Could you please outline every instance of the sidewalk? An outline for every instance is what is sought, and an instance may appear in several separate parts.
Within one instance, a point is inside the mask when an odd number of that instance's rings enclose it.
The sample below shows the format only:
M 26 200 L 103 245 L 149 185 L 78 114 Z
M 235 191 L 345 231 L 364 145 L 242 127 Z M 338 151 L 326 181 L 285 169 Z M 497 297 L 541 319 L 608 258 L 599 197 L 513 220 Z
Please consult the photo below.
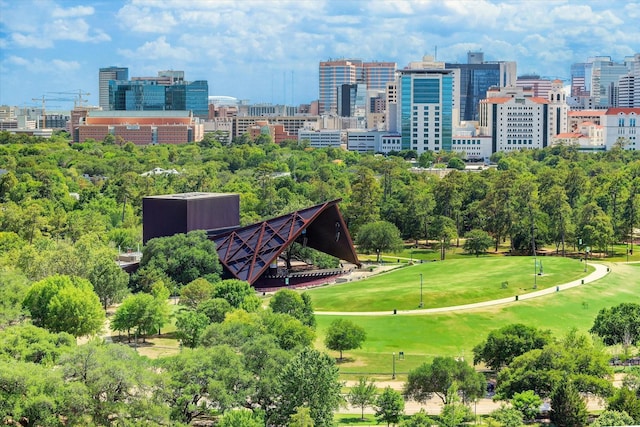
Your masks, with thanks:
M 491 306 L 507 304 L 551 294 L 595 281 L 605 277 L 609 272 L 609 267 L 601 264 L 593 263 L 589 263 L 589 265 L 595 267 L 595 271 L 583 278 L 564 284 L 525 294 L 512 297 L 463 305 L 423 309 L 407 310 L 388 311 L 366 312 L 328 312 L 316 311 L 314 315 L 366 316 L 411 315 L 448 312 L 466 310 Z

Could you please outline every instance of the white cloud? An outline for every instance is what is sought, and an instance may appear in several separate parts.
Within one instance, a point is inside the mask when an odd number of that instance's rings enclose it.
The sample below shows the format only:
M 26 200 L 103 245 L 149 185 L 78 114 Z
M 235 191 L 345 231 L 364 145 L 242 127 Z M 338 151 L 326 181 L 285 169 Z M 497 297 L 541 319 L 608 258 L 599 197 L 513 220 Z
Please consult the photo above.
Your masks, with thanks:
M 128 49 L 118 49 L 118 53 L 128 58 L 134 58 L 138 60 L 160 60 L 171 59 L 185 61 L 189 61 L 194 53 L 188 49 L 181 47 L 171 46 L 171 44 L 167 42 L 165 36 L 159 36 L 156 40 L 146 42 L 141 46 L 134 50 Z
M 84 16 L 89 16 L 94 14 L 94 8 L 90 6 L 75 6 L 77 7 L 66 8 L 57 7 L 51 12 L 51 16 L 55 18 L 64 18 Z
M 127 31 L 146 33 L 160 33 L 165 34 L 171 32 L 178 23 L 171 12 L 162 11 L 158 11 L 149 7 L 139 7 L 134 4 L 129 4 L 120 9 L 117 13 L 117 18 L 120 22 L 120 26 Z M 164 2 L 156 0 L 155 5 L 162 5 Z
M 6 59 L 7 63 L 24 68 L 31 73 L 67 73 L 67 72 L 80 69 L 80 63 L 76 61 L 66 61 L 58 59 L 44 60 L 38 58 L 30 59 L 14 55 L 13 55 Z

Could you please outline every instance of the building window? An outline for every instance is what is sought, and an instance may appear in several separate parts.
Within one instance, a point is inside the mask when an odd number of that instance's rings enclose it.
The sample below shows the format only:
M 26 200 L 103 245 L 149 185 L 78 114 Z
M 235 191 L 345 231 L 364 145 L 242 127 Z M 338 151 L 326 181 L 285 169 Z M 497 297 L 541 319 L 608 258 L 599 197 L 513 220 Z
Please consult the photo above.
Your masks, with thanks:
M 620 127 L 624 127 L 624 118 L 619 118 L 618 121 L 618 126 Z

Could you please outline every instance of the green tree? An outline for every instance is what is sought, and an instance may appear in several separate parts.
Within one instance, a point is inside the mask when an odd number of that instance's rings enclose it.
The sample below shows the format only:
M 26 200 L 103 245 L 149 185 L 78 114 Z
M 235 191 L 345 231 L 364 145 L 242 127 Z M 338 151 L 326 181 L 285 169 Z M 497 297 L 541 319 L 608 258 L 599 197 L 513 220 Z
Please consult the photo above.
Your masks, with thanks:
M 451 240 L 457 235 L 455 223 L 452 219 L 445 216 L 440 215 L 435 217 L 435 218 L 431 224 L 429 230 L 430 236 L 434 237 L 438 242 L 438 246 L 440 250 L 440 259 L 445 260 L 446 250 L 451 246 Z
M 0 360 L 8 360 L 13 359 L 26 362 L 47 364 L 56 363 L 61 355 L 73 349 L 76 345 L 76 338 L 65 332 L 57 333 L 53 333 L 41 328 L 28 324 L 21 325 L 16 325 L 0 330 Z
M 590 424 L 590 426 L 595 427 L 620 426 L 628 426 L 633 424 L 634 422 L 633 418 L 629 416 L 626 412 L 622 411 L 623 412 L 609 410 L 605 410 L 597 417 L 595 421 Z
M 232 410 L 226 412 L 222 417 L 217 425 L 220 427 L 264 427 L 264 422 L 261 417 L 257 415 L 251 411 L 247 410 Z
M 386 422 L 388 426 L 397 424 L 402 418 L 404 411 L 405 403 L 401 394 L 393 389 L 388 385 L 379 396 L 376 401 L 376 409 L 375 416 L 378 423 L 382 422 Z
M 360 251 L 368 252 L 374 252 L 378 255 L 376 261 L 380 262 L 380 252 L 394 252 L 402 249 L 403 243 L 398 228 L 392 223 L 385 221 L 375 221 L 377 222 L 367 223 L 361 226 L 356 237 L 356 243 Z
M 308 326 L 315 326 L 315 319 L 313 313 L 313 309 L 309 310 L 308 306 L 311 302 L 310 298 L 303 298 L 304 295 L 289 289 L 281 289 L 276 292 L 269 302 L 269 306 L 274 312 L 287 314 L 301 321 Z
M 550 418 L 553 424 L 559 427 L 578 427 L 586 425 L 588 416 L 586 405 L 578 391 L 570 380 L 559 381 L 550 396 L 551 404 Z
M 340 352 L 340 360 L 343 360 L 343 351 L 360 348 L 366 339 L 366 331 L 360 326 L 349 320 L 340 318 L 332 321 L 326 333 L 325 340 L 325 345 L 328 349 Z
M 87 278 L 91 283 L 105 310 L 112 304 L 121 302 L 128 292 L 129 275 L 109 257 L 105 256 L 101 256 L 92 261 L 88 270 Z
M 229 302 L 232 307 L 236 308 L 240 308 L 250 312 L 256 311 L 261 305 L 261 300 L 257 296 L 255 290 L 248 282 L 235 279 L 227 279 L 215 284 L 212 296 L 214 298 L 223 298 Z
M 375 382 L 368 382 L 367 377 L 360 377 L 357 384 L 352 387 L 347 397 L 348 402 L 353 406 L 361 408 L 361 419 L 364 419 L 364 408 L 370 406 L 376 402 L 377 392 Z
M 457 384 L 456 393 L 461 393 L 464 401 L 471 401 L 483 396 L 486 386 L 486 382 L 483 375 L 477 372 L 463 360 L 457 360 L 451 357 L 443 357 L 439 356 L 434 358 L 432 364 L 424 363 L 417 368 L 410 371 L 404 389 L 404 396 L 408 399 L 413 399 L 419 402 L 425 402 L 435 395 L 439 397 L 445 405 L 455 397 L 449 394 L 453 384 Z
M 382 189 L 372 170 L 366 167 L 359 167 L 356 172 L 354 181 L 351 188 L 351 196 L 349 201 L 345 207 L 345 215 L 350 231 L 357 236 L 359 232 L 359 228 L 363 225 L 375 222 L 380 220 L 380 204 L 382 197 Z
M 169 409 L 162 401 L 162 375 L 151 366 L 148 359 L 137 354 L 135 350 L 123 345 L 105 344 L 96 340 L 85 345 L 79 346 L 61 358 L 60 366 L 65 382 L 74 388 L 67 395 L 69 399 L 76 403 L 76 416 L 87 416 L 94 422 L 81 422 L 74 425 L 108 425 L 115 423 L 126 425 L 149 425 L 154 424 L 165 425 L 169 424 Z M 70 415 L 75 413 L 69 410 Z
M 513 408 L 519 411 L 527 422 L 532 422 L 539 413 L 541 404 L 543 403 L 542 399 L 531 390 L 528 390 L 521 393 L 515 393 L 511 401 Z
M 636 423 L 640 422 L 640 398 L 637 394 L 637 391 L 632 390 L 624 386 L 616 390 L 615 394 L 607 401 L 607 410 L 623 412 L 627 413 Z
M 505 427 L 519 427 L 523 425 L 522 420 L 524 415 L 519 410 L 514 407 L 508 407 L 503 404 L 499 408 L 493 411 L 489 415 L 489 417 L 499 423 L 500 426 Z
M 213 297 L 214 285 L 202 278 L 198 278 L 190 282 L 180 289 L 180 303 L 192 309 L 197 307 L 201 303 Z
M 181 286 L 201 277 L 214 282 L 218 280 L 221 269 L 214 243 L 208 239 L 206 234 L 202 229 L 184 234 L 177 234 L 172 236 L 150 239 L 143 249 L 143 254 L 140 264 L 141 271 L 139 276 L 147 270 L 157 270 L 176 283 Z
M 328 356 L 314 349 L 306 347 L 297 354 L 282 368 L 278 377 L 278 389 L 279 403 L 268 423 L 285 424 L 300 406 L 308 406 L 316 427 L 328 427 L 333 425 L 333 414 L 343 403 L 341 392 L 342 385 L 339 381 L 339 373 L 334 360 Z
M 464 170 L 466 166 L 464 162 L 464 161 L 457 157 L 453 157 L 448 161 L 447 168 L 459 170 Z
M 511 324 L 496 330 L 490 332 L 486 340 L 473 348 L 474 360 L 474 364 L 483 362 L 494 371 L 498 371 L 505 366 L 509 365 L 514 358 L 533 349 L 542 348 L 547 344 L 551 342 L 551 332 L 547 330 L 543 331 L 523 324 Z
M 115 331 L 126 331 L 130 341 L 132 329 L 135 333 L 135 340 L 139 336 L 143 336 L 143 342 L 146 341 L 146 335 L 155 333 L 165 324 L 169 321 L 169 312 L 166 299 L 162 298 L 158 298 L 152 295 L 144 293 L 139 293 L 126 298 L 116 311 L 111 322 L 111 328 Z
M 25 314 L 23 306 L 23 302 L 29 288 L 29 283 L 26 277 L 18 272 L 7 269 L 0 269 L 0 283 L 3 283 L 0 287 L 0 329 L 11 324 L 18 322 Z
M 429 417 L 423 408 L 421 408 L 420 411 L 411 416 L 411 417 L 400 422 L 400 427 L 430 427 L 436 423 Z
M 482 230 L 475 229 L 468 232 L 465 236 L 465 241 L 463 245 L 464 252 L 475 254 L 477 258 L 481 254 L 486 252 L 492 245 L 492 240 L 488 233 Z
M 573 381 L 573 385 L 582 393 L 589 393 L 606 398 L 612 394 L 612 386 L 609 379 L 612 373 L 609 363 L 609 356 L 599 346 L 595 346 L 587 336 L 572 330 L 564 339 L 556 343 L 551 343 L 540 349 L 535 349 L 515 358 L 508 366 L 499 371 L 496 392 L 496 399 L 510 399 L 515 393 L 532 390 L 542 398 L 548 397 L 557 384 L 567 377 Z
M 589 332 L 593 333 L 602 338 L 604 343 L 608 345 L 622 344 L 626 349 L 632 345 L 636 345 L 640 340 L 640 304 L 634 303 L 622 303 L 613 307 L 601 309 L 595 319 L 594 323 Z
M 75 336 L 80 336 L 95 333 L 102 328 L 105 318 L 100 301 L 87 280 L 75 277 L 56 275 L 47 278 L 33 284 L 27 293 L 23 305 L 29 310 L 34 324 L 56 332 L 67 332 Z
M 291 350 L 299 346 L 304 347 L 312 345 L 315 338 L 315 333 L 311 327 L 305 325 L 299 320 L 287 314 L 269 312 L 267 311 L 261 314 L 262 323 L 266 326 L 268 332 L 275 336 L 277 342 L 280 347 L 285 350 Z
M 0 364 L 0 415 L 3 419 L 3 423 L 20 425 L 21 421 L 27 421 L 29 426 L 60 426 L 59 416 L 63 414 L 65 410 L 60 401 L 61 392 L 65 386 L 59 370 L 53 370 L 41 365 L 13 360 L 9 360 Z
M 179 338 L 182 345 L 189 348 L 195 348 L 200 343 L 200 337 L 205 329 L 209 324 L 209 318 L 204 314 L 189 310 L 183 310 L 177 314 L 176 321 L 177 337 Z
M 223 322 L 227 313 L 232 311 L 233 309 L 230 303 L 226 299 L 222 298 L 210 298 L 198 304 L 197 308 L 197 312 L 205 314 L 208 318 L 210 323 L 219 323 Z
M 243 366 L 242 356 L 226 345 L 205 348 L 185 349 L 178 355 L 162 359 L 159 363 L 169 376 L 165 398 L 171 410 L 171 419 L 189 424 L 194 418 L 201 416 L 211 416 L 229 409 L 241 406 L 249 394 L 253 380 L 251 375 Z
M 300 407 L 296 408 L 296 412 L 290 416 L 290 420 L 288 426 L 289 427 L 314 427 L 314 422 L 311 416 L 310 409 L 307 407 Z
M 440 415 L 441 425 L 447 427 L 455 427 L 460 425 L 464 422 L 473 420 L 473 416 L 469 407 L 462 402 L 459 396 L 456 383 L 453 383 L 447 392 L 448 395 L 451 396 L 450 400 L 444 404 Z

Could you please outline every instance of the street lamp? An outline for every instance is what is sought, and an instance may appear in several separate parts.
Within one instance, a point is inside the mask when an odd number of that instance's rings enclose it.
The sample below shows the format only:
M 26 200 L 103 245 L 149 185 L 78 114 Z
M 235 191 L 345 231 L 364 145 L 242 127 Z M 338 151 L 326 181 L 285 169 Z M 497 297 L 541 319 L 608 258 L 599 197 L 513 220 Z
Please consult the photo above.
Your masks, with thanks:
M 423 306 L 423 275 L 424 274 L 420 273 L 420 302 L 419 307 L 422 308 Z
M 393 352 L 392 355 L 393 359 L 392 360 L 392 379 L 396 379 L 395 361 L 395 352 Z

